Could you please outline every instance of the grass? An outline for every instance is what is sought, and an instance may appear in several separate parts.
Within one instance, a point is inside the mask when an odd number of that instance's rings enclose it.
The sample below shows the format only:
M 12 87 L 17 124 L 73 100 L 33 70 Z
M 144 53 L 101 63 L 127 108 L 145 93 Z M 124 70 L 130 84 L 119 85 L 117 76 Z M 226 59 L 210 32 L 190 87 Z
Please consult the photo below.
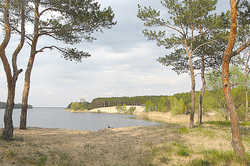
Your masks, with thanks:
M 192 160 L 189 164 L 188 162 L 187 166 L 212 166 L 210 162 L 208 160 L 200 159 L 196 159 Z
M 201 127 L 198 127 L 190 129 L 190 132 L 196 134 L 196 135 L 200 135 L 204 137 L 215 138 L 216 136 L 216 131 L 209 128 L 200 126 Z
M 75 166 L 79 166 L 83 165 L 90 166 L 97 166 L 101 165 L 114 166 L 157 166 L 161 165 L 172 166 L 177 166 L 181 165 L 190 166 L 240 166 L 240 160 L 233 154 L 231 143 L 231 138 L 230 122 L 213 121 L 204 123 L 201 127 L 190 129 L 180 124 L 167 124 L 156 126 L 142 127 L 124 128 L 120 129 L 104 130 L 95 132 L 77 131 L 65 131 L 53 129 L 29 129 L 26 131 L 15 130 L 15 140 L 8 142 L 0 139 L 0 165 L 7 163 L 10 165 L 15 162 L 15 166 L 20 165 L 49 166 L 66 166 L 70 165 Z M 248 153 L 245 155 L 250 165 L 250 135 L 248 123 L 241 123 L 241 132 L 244 144 Z
M 184 127 L 180 127 L 179 129 L 178 127 L 178 133 L 181 134 L 186 134 L 190 132 L 188 128 Z
M 175 147 L 176 153 L 179 157 L 180 156 L 186 157 L 191 155 L 192 151 L 190 148 L 182 143 L 178 143 L 174 142 L 173 144 Z
M 7 159 L 12 159 L 16 157 L 17 156 L 17 152 L 11 149 L 6 149 L 3 154 L 3 157 Z
M 187 166 L 219 166 L 223 165 L 228 166 L 240 166 L 241 164 L 241 160 L 237 157 L 235 156 L 234 152 L 230 150 L 226 151 L 220 150 L 213 149 L 209 150 L 205 150 L 200 153 L 203 155 L 203 158 L 197 158 L 188 163 Z M 247 163 L 250 164 L 250 157 L 248 153 L 246 155 Z
M 231 126 L 231 122 L 229 121 L 209 121 L 204 123 L 207 123 L 205 124 L 215 125 L 219 127 L 230 127 Z M 250 128 L 250 121 L 240 121 L 239 124 L 241 126 L 249 126 Z

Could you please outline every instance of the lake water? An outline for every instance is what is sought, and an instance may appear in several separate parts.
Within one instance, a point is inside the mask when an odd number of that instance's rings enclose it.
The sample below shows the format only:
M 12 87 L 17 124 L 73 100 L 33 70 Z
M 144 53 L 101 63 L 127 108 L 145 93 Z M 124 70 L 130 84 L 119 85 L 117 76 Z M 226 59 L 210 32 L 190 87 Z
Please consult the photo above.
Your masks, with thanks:
M 34 109 L 28 110 L 27 125 L 29 127 L 52 128 L 57 128 L 75 130 L 88 130 L 95 131 L 106 128 L 109 126 L 113 128 L 127 127 L 134 126 L 147 126 L 156 125 L 159 123 L 146 121 L 143 120 L 131 119 L 132 115 L 114 114 L 92 113 L 77 113 L 65 112 L 63 108 L 32 108 Z M 15 127 L 19 127 L 20 115 L 20 109 L 15 109 L 13 112 L 13 122 Z M 0 109 L 0 127 L 3 128 L 4 126 L 3 120 L 4 118 L 4 110 Z

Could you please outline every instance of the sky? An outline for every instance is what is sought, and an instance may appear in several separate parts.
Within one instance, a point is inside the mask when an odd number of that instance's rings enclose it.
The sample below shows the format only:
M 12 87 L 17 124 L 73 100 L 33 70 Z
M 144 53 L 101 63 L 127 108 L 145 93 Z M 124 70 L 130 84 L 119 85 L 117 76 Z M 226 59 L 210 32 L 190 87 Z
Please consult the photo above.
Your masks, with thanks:
M 161 8 L 160 0 L 96 0 L 104 7 L 111 6 L 114 11 L 117 24 L 112 29 L 103 31 L 103 33 L 95 33 L 97 40 L 90 43 L 85 42 L 75 45 L 79 49 L 89 52 L 92 56 L 84 60 L 80 63 L 72 62 L 64 60 L 56 50 L 49 50 L 36 56 L 31 78 L 31 83 L 29 99 L 29 103 L 35 106 L 67 106 L 70 102 L 77 101 L 82 98 L 89 101 L 97 97 L 128 96 L 155 95 L 170 95 L 181 92 L 189 92 L 191 84 L 189 74 L 178 75 L 168 68 L 163 66 L 156 61 L 158 58 L 167 54 L 167 50 L 158 47 L 154 41 L 149 41 L 143 36 L 142 31 L 145 28 L 140 20 L 136 16 L 138 11 L 137 4 L 145 4 L 157 8 Z M 2 65 L 0 67 L 0 101 L 6 101 L 7 91 L 7 85 Z M 26 69 L 30 48 L 26 45 L 19 56 L 18 62 L 19 68 Z M 24 71 L 19 78 L 17 85 L 15 103 L 21 102 L 24 78 Z M 10 56 L 18 42 L 19 36 L 13 36 L 7 49 L 7 54 Z M 218 7 L 221 11 L 228 8 L 229 4 L 228 0 L 219 0 Z M 55 41 L 48 39 L 43 39 L 38 41 L 38 48 L 50 43 L 55 44 Z M 196 90 L 200 90 L 200 80 L 197 76 Z M 61 42 L 56 44 L 63 45 Z

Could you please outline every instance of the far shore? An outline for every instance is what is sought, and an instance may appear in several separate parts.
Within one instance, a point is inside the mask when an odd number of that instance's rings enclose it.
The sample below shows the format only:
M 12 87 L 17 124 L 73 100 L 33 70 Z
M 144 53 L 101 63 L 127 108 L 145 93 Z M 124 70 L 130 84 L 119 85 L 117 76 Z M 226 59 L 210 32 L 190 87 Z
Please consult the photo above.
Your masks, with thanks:
M 143 106 L 127 106 L 128 110 L 131 107 L 136 107 L 136 109 L 134 113 L 131 115 L 135 115 L 137 120 L 138 119 L 149 120 L 160 122 L 169 123 L 175 123 L 182 124 L 188 126 L 189 122 L 189 115 L 183 115 L 185 114 L 177 115 L 172 115 L 172 113 L 170 112 L 145 112 L 145 107 Z M 100 107 L 102 108 L 98 108 L 90 110 L 76 110 L 66 109 L 64 110 L 69 112 L 76 113 L 85 113 L 83 112 L 90 113 L 99 113 L 118 114 L 125 114 L 127 113 L 120 112 L 115 108 L 117 107 Z M 210 121 L 217 121 L 224 120 L 222 116 L 215 112 L 208 112 L 203 114 L 203 122 Z M 195 119 L 197 122 L 197 117 Z
M 102 107 L 89 110 L 78 110 L 66 109 L 64 110 L 70 112 L 75 113 L 85 112 L 96 113 L 118 113 L 123 114 L 123 112 L 116 110 L 118 109 L 114 106 L 115 107 Z M 145 108 L 144 106 L 126 106 L 127 110 L 128 109 L 132 107 L 133 107 L 137 108 L 135 109 L 135 113 L 142 112 L 144 112 Z

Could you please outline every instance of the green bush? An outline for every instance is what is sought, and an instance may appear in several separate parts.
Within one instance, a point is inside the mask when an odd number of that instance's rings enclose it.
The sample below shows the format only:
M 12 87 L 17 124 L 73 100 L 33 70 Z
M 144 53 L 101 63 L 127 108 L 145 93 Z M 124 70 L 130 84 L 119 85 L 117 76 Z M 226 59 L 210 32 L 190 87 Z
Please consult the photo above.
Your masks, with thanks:
M 82 107 L 81 106 L 79 102 L 73 102 L 71 105 L 70 109 L 74 110 L 78 110 Z
M 243 121 L 245 118 L 245 105 L 242 105 L 236 110 L 239 118 L 239 120 Z
M 167 110 L 166 105 L 166 98 L 162 97 L 161 97 L 157 105 L 157 111 L 160 112 L 166 112 L 166 108 Z
M 151 100 L 147 100 L 149 101 L 146 101 L 145 106 L 146 107 L 145 110 L 147 112 L 155 111 L 154 110 L 155 105 L 153 104 Z
M 136 108 L 137 107 L 130 107 L 127 112 L 130 114 L 133 114 L 135 112 Z
M 116 105 L 116 110 L 121 113 L 126 113 L 127 111 L 127 107 L 125 103 L 123 106 L 118 105 L 117 107 Z
M 71 103 L 70 109 L 75 110 L 84 110 L 88 109 L 88 103 L 86 102 L 75 102 Z
M 171 105 L 171 113 L 174 115 L 180 114 L 184 114 L 185 112 L 185 107 L 186 109 L 183 99 L 179 99 L 179 100 L 175 98 L 174 98 Z

